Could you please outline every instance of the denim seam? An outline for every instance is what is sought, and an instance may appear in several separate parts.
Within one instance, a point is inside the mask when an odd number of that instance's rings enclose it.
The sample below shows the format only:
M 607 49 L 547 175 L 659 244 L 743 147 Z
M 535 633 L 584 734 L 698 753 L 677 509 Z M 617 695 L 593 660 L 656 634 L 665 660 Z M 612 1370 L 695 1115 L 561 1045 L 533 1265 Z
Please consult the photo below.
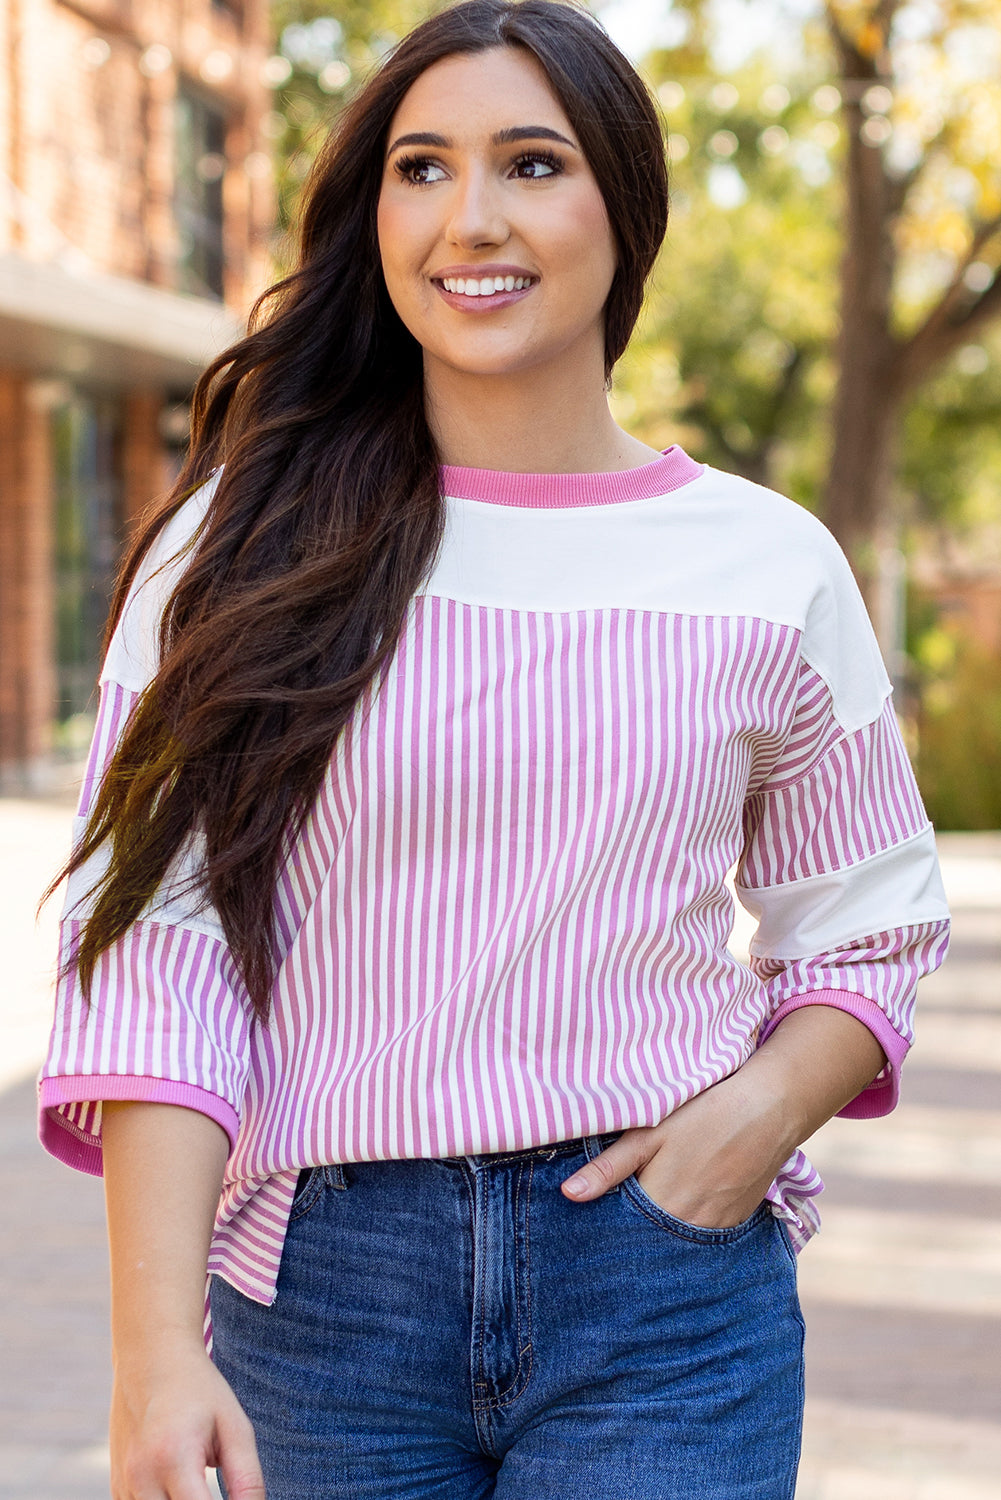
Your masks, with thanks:
M 762 1221 L 766 1208 L 764 1204 L 760 1205 L 748 1219 L 737 1225 L 718 1228 L 689 1225 L 660 1208 L 663 1219 L 649 1210 L 643 1200 L 632 1189 L 631 1180 L 636 1174 L 632 1174 L 620 1184 L 625 1198 L 635 1209 L 660 1229 L 680 1239 L 710 1248 L 721 1248 L 739 1241 Z M 654 1202 L 653 1207 L 659 1209 Z
M 289 1215 L 289 1224 L 296 1222 L 307 1215 L 319 1200 L 326 1184 L 323 1171 L 314 1166 L 310 1171 L 310 1177 L 300 1197 L 293 1200 Z
M 610 1144 L 619 1137 L 620 1132 L 605 1132 L 584 1137 L 583 1142 L 585 1154 L 589 1162 L 594 1160 L 606 1148 L 601 1143 L 605 1141 Z
M 531 1337 L 531 1290 L 529 1236 L 529 1215 L 532 1180 L 534 1175 L 534 1161 L 527 1162 L 529 1177 L 526 1191 L 525 1212 L 527 1343 L 522 1344 L 521 1297 L 516 1295 L 516 1335 L 518 1350 L 518 1364 L 509 1386 L 503 1391 L 481 1400 L 481 1409 L 500 1409 L 513 1404 L 524 1392 L 531 1378 L 534 1361 L 534 1350 Z M 526 1166 L 522 1165 L 519 1175 L 516 1200 L 516 1217 L 520 1210 L 521 1182 Z M 528 1367 L 520 1387 L 525 1354 L 527 1350 Z
M 484 1398 L 475 1394 L 478 1390 L 487 1388 L 488 1383 L 481 1378 L 485 1373 L 483 1366 L 484 1324 L 484 1308 L 481 1297 L 480 1318 L 478 1325 L 475 1319 L 470 1322 L 473 1345 L 471 1352 L 470 1374 L 472 1387 L 471 1402 L 474 1417 L 485 1409 Z M 470 1237 L 473 1249 L 473 1266 L 472 1289 L 473 1307 L 470 1311 L 475 1310 L 479 1274 L 482 1263 L 482 1248 L 479 1236 L 480 1229 L 473 1186 L 473 1169 L 463 1160 L 462 1179 L 466 1188 L 470 1214 Z
M 289 1225 L 308 1215 L 323 1195 L 325 1188 L 329 1187 L 340 1190 L 346 1189 L 347 1183 L 342 1164 L 332 1163 L 310 1167 L 310 1178 L 301 1194 L 294 1196 L 289 1215 Z
M 781 1241 L 792 1268 L 797 1270 L 797 1258 L 791 1242 L 785 1222 L 781 1216 L 772 1211 L 772 1215 L 777 1227 Z
M 568 1155 L 579 1149 L 579 1139 L 575 1139 L 564 1143 L 559 1143 L 551 1147 L 533 1147 L 521 1152 L 517 1152 L 503 1156 L 491 1157 L 487 1165 L 496 1166 L 508 1164 L 512 1162 L 524 1160 L 529 1161 L 534 1159 L 536 1155 L 543 1154 L 543 1159 L 548 1161 L 554 1159 L 556 1155 L 564 1154 Z

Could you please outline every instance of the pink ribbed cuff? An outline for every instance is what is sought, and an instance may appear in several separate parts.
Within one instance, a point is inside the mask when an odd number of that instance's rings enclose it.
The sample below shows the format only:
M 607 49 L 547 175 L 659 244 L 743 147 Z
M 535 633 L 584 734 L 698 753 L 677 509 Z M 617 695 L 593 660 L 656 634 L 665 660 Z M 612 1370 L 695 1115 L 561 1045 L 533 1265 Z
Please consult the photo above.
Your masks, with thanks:
M 68 1075 L 43 1078 L 39 1085 L 39 1137 L 44 1148 L 68 1166 L 95 1175 L 102 1174 L 102 1152 L 99 1142 L 93 1137 L 79 1132 L 75 1126 L 58 1112 L 60 1105 L 111 1100 L 125 1100 L 173 1104 L 195 1110 L 210 1117 L 227 1133 L 232 1151 L 239 1126 L 239 1116 L 228 1102 L 199 1087 L 173 1080 L 133 1075 Z
M 811 1005 L 823 1005 L 845 1011 L 863 1023 L 872 1033 L 881 1046 L 887 1059 L 887 1065 L 874 1081 L 837 1113 L 840 1117 L 862 1119 L 879 1117 L 890 1113 L 898 1102 L 900 1069 L 910 1046 L 909 1042 L 896 1031 L 881 1008 L 869 998 L 850 992 L 835 990 L 819 990 L 790 997 L 781 1004 L 760 1033 L 758 1045 L 763 1044 L 785 1017 L 794 1011 Z

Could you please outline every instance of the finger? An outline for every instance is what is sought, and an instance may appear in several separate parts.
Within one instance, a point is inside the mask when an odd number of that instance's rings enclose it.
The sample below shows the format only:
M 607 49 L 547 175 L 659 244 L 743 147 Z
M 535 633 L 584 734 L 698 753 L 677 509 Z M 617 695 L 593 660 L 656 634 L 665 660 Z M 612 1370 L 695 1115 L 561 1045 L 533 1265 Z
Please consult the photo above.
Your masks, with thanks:
M 252 1468 L 242 1468 L 233 1463 L 223 1464 L 221 1468 L 229 1500 L 265 1500 L 265 1491 L 263 1477 L 259 1465 L 255 1462 Z
M 176 1453 L 169 1456 L 157 1455 L 125 1466 L 121 1483 L 112 1483 L 111 1490 L 113 1500 L 213 1500 L 206 1478 L 204 1467 L 196 1461 L 187 1462 L 179 1461 Z
M 219 1424 L 219 1446 L 221 1451 L 218 1466 L 225 1482 L 229 1500 L 265 1500 L 265 1487 L 251 1424 L 241 1412 L 239 1417 Z
M 638 1128 L 625 1132 L 607 1148 L 561 1184 L 562 1193 L 577 1201 L 586 1201 L 601 1196 L 643 1166 L 657 1150 L 657 1141 L 651 1128 Z

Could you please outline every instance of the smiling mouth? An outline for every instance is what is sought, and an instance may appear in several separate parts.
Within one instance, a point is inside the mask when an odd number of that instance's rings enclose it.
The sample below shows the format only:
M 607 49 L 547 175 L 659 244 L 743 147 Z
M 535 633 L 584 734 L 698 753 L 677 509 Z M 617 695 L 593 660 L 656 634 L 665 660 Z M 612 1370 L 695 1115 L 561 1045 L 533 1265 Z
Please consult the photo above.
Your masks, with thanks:
M 443 278 L 432 278 L 435 284 L 454 295 L 485 298 L 527 289 L 536 284 L 538 278 L 528 276 L 498 275 L 478 278 L 449 277 Z

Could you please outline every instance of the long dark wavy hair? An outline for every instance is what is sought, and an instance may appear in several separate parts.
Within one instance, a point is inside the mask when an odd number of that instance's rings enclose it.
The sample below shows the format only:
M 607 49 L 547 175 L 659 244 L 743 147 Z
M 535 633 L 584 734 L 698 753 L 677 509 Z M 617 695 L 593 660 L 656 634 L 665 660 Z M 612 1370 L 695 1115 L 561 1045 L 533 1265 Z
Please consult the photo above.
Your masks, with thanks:
M 109 841 L 110 857 L 72 960 L 88 995 L 97 959 L 143 913 L 187 839 L 199 835 L 201 896 L 214 906 L 256 1014 L 265 1020 L 278 956 L 273 905 L 278 873 L 313 804 L 335 745 L 361 695 L 379 679 L 398 642 L 409 602 L 433 567 L 445 526 L 438 453 L 425 415 L 421 350 L 390 304 L 380 266 L 375 220 L 389 123 L 407 90 L 428 67 L 447 56 L 522 46 L 540 63 L 579 139 L 602 192 L 617 246 L 618 263 L 605 311 L 605 363 L 608 376 L 630 337 L 667 223 L 667 183 L 661 127 L 655 107 L 638 75 L 588 12 L 562 0 L 468 0 L 423 22 L 400 43 L 345 110 L 316 162 L 304 196 L 297 267 L 256 303 L 246 336 L 211 363 L 195 389 L 190 453 L 172 492 L 135 538 L 122 567 L 111 610 L 109 638 L 140 563 L 166 522 L 215 469 L 224 466 L 197 543 L 161 618 L 159 671 L 137 703 L 106 773 L 83 835 L 63 873 L 72 873 Z

